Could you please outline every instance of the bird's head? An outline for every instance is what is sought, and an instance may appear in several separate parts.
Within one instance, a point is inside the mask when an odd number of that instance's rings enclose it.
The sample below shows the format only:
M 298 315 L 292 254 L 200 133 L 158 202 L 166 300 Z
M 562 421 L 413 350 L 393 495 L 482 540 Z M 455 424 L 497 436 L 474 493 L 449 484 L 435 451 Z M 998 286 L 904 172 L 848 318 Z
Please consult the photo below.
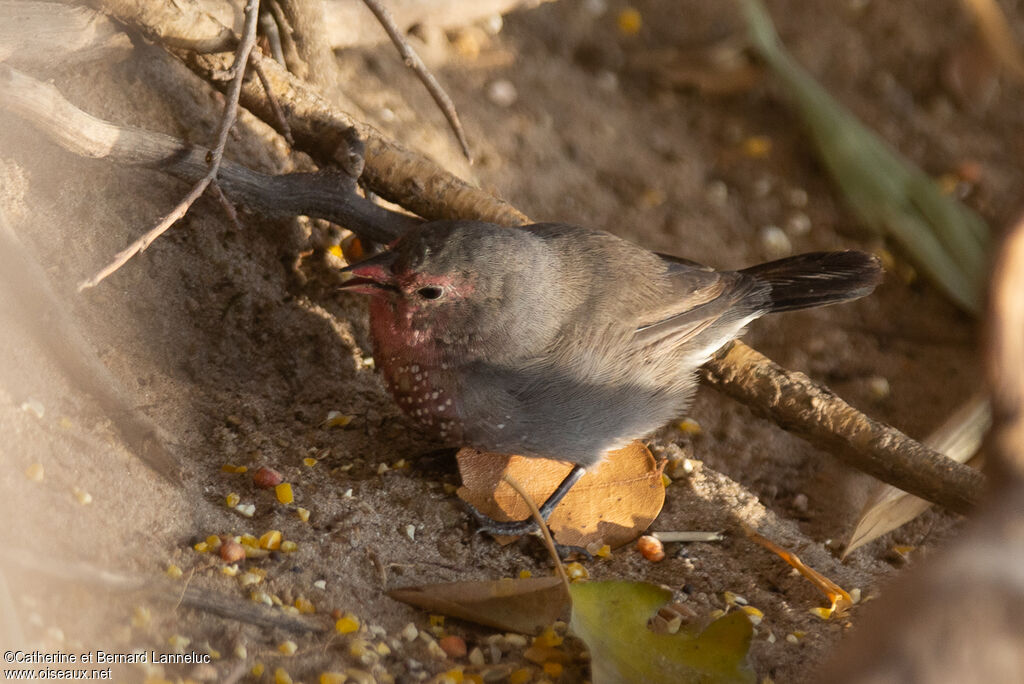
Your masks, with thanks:
M 424 224 L 408 231 L 384 252 L 344 270 L 354 276 L 342 285 L 342 289 L 371 295 L 374 299 L 371 310 L 376 338 L 383 335 L 403 337 L 407 344 L 442 344 L 456 352 L 494 356 L 497 346 L 533 344 L 546 333 L 538 323 L 538 309 L 553 292 L 546 292 L 541 274 L 547 274 L 552 258 L 544 249 L 543 241 L 529 232 L 473 221 L 440 221 Z

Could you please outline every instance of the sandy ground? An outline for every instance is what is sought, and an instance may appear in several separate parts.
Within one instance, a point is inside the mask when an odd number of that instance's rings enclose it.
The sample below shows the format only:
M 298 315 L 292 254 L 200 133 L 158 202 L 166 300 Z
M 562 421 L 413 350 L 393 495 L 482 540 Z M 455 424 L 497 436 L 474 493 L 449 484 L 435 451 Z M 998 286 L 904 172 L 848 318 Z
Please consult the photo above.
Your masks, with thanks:
M 66 154 L 6 114 L 0 132 L 0 208 L 39 261 L 86 338 L 132 400 L 162 426 L 186 474 L 182 489 L 171 487 L 133 459 L 88 397 L 76 392 L 16 321 L 0 326 L 1 519 L 6 610 L 29 647 L 51 652 L 156 650 L 220 654 L 208 666 L 167 665 L 164 676 L 220 681 L 264 664 L 263 682 L 280 666 L 297 681 L 313 682 L 322 671 L 353 668 L 402 681 L 420 680 L 468 663 L 438 658 L 425 641 L 400 636 L 409 622 L 429 633 L 428 615 L 386 597 L 388 588 L 420 583 L 550 573 L 550 562 L 531 540 L 503 548 L 475 532 L 452 490 L 459 478 L 449 461 L 416 458 L 436 446 L 401 417 L 372 367 L 364 302 L 320 287 L 302 253 L 323 246 L 328 230 L 301 220 L 271 223 L 242 212 L 243 232 L 230 225 L 215 200 L 201 200 L 185 220 L 101 286 L 78 296 L 73 287 L 169 209 L 186 189 L 155 170 L 118 168 Z M 740 267 L 779 255 L 763 238 L 766 226 L 782 227 L 794 252 L 843 247 L 880 248 L 884 242 L 860 231 L 825 176 L 771 77 L 724 95 L 670 85 L 642 65 L 657 56 L 688 55 L 740 33 L 740 23 L 728 4 L 636 2 L 644 23 L 638 36 L 625 36 L 615 25 L 621 2 L 561 2 L 509 15 L 497 35 L 482 27 L 430 38 L 421 48 L 460 108 L 477 160 L 468 167 L 428 98 L 387 45 L 339 52 L 343 92 L 372 123 L 539 219 L 601 227 L 655 249 L 721 267 Z M 951 77 L 974 37 L 957 2 L 793 2 L 770 3 L 784 41 L 833 94 L 931 175 L 951 174 L 968 161 L 982 168 L 966 199 L 995 226 L 1006 225 L 1023 179 L 1022 87 L 977 70 L 962 88 Z M 671 484 L 657 530 L 727 530 L 751 524 L 841 584 L 870 596 L 904 563 L 894 545 L 928 551 L 957 529 L 955 517 L 935 511 L 840 561 L 837 554 L 870 484 L 823 453 L 710 390 L 702 388 L 690 413 L 704 429 L 696 437 L 668 427 L 651 440 L 655 453 L 683 453 L 695 461 L 694 473 Z M 901 264 L 874 296 L 848 305 L 761 320 L 744 339 L 786 367 L 807 372 L 869 414 L 922 438 L 980 384 L 975 324 Z M 670 545 L 668 559 L 652 565 L 628 548 L 586 564 L 592 578 L 637 578 L 668 586 L 702 615 L 724 606 L 723 591 L 738 593 L 765 613 L 750 652 L 755 672 L 779 682 L 806 681 L 857 618 L 824 622 L 807 612 L 823 598 L 778 559 L 739 536 L 723 542 Z M 139 49 L 129 60 L 45 73 L 74 102 L 96 116 L 208 142 L 218 99 L 161 55 Z M 361 635 L 298 633 L 248 624 L 178 605 L 174 594 L 186 586 L 244 602 L 257 590 L 290 605 L 302 596 L 321 616 L 351 612 L 364 624 Z M 267 574 L 254 588 L 223 574 L 217 557 L 192 550 L 210 534 L 261 534 L 275 528 L 298 549 L 242 564 Z M 303 165 L 248 116 L 228 155 L 263 170 L 284 171 Z M 522 648 L 483 629 L 449 620 L 444 629 L 484 648 L 490 672 L 523 665 Z M 185 573 L 160 599 L 93 581 L 80 564 L 158 581 L 172 563 Z M 295 489 L 295 504 L 285 506 L 249 477 L 262 464 L 278 469 Z M 580 644 L 568 641 L 565 682 L 585 677 Z M 137 681 L 158 671 L 128 665 L 114 670 L 116 681 Z M 256 508 L 250 519 L 224 506 L 232 491 Z M 355 417 L 345 428 L 323 425 L 332 410 Z M 769 142 L 766 155 L 749 154 L 748 141 L 759 135 Z M 990 100 L 965 91 L 989 83 L 996 91 Z M 34 462 L 45 467 L 41 482 L 24 475 Z M 247 465 L 248 474 L 223 472 L 223 464 Z M 299 647 L 290 657 L 277 648 L 289 639 Z M 359 655 L 359 638 L 369 641 L 374 653 Z M 491 644 L 505 651 L 495 668 Z

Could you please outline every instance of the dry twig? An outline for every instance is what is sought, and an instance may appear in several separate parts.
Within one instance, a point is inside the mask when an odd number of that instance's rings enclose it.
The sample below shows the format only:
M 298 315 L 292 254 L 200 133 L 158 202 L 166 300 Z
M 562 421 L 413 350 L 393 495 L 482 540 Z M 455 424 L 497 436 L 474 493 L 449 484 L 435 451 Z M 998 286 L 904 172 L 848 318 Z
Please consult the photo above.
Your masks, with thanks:
M 401 55 L 405 63 L 416 75 L 424 85 L 444 115 L 455 134 L 465 156 L 472 162 L 472 158 L 464 131 L 453 103 L 450 98 L 402 34 L 390 13 L 378 0 L 362 0 L 377 19 Z
M 249 56 L 255 42 L 259 2 L 255 0 L 247 0 L 242 38 L 236 49 L 232 70 L 232 76 L 214 149 L 208 160 L 209 169 L 202 179 L 197 183 L 180 203 L 155 226 L 125 249 L 118 253 L 110 263 L 93 276 L 79 284 L 78 291 L 93 287 L 118 269 L 135 255 L 145 249 L 183 216 L 217 176 L 229 132 L 235 122 L 239 95 Z

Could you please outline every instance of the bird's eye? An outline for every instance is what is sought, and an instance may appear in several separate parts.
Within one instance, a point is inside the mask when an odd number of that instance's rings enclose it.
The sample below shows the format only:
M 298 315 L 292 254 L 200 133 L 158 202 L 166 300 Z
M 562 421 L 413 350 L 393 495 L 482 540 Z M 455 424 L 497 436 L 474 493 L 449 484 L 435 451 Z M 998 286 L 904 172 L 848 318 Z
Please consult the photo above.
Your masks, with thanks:
M 419 296 L 425 299 L 432 300 L 440 299 L 444 292 L 442 288 L 434 286 L 427 286 L 420 288 L 416 291 Z

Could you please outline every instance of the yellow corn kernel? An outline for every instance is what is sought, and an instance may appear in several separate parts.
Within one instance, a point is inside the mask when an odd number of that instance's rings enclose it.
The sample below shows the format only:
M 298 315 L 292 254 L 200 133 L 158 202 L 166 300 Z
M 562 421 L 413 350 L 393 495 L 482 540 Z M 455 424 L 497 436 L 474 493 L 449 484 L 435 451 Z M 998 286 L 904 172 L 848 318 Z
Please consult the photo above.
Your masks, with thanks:
M 460 669 L 453 669 L 443 673 L 442 677 L 447 681 L 456 684 L 462 684 L 464 680 L 464 672 Z
M 694 435 L 699 435 L 702 431 L 700 424 L 695 420 L 691 418 L 684 418 L 677 423 L 675 427 L 685 434 Z
M 174 579 L 178 579 L 182 577 L 183 573 L 180 567 L 174 564 L 172 564 L 167 567 L 165 574 Z
M 763 619 L 763 612 L 754 606 L 744 605 L 740 607 L 747 615 L 753 625 L 759 625 Z
M 210 551 L 210 547 L 206 541 L 196 543 L 193 547 L 195 551 L 202 553 L 206 553 Z
M 541 634 L 534 638 L 532 645 L 550 648 L 559 646 L 563 643 L 564 638 L 556 633 L 551 627 L 547 627 Z
M 297 645 L 294 641 L 286 640 L 278 645 L 278 651 L 285 655 L 292 656 L 297 650 Z
M 312 602 L 301 596 L 295 599 L 294 604 L 295 608 L 302 614 L 311 614 L 316 612 L 316 608 Z
M 743 141 L 742 147 L 744 155 L 752 159 L 764 158 L 768 156 L 772 149 L 772 140 L 766 136 L 759 135 L 749 137 Z
M 565 570 L 570 580 L 575 581 L 589 578 L 589 573 L 581 563 L 577 562 L 573 562 L 566 565 Z
M 528 668 L 519 668 L 511 673 L 508 680 L 509 684 L 525 684 L 532 679 L 532 671 Z
M 345 427 L 353 420 L 354 416 L 342 414 L 336 411 L 332 411 L 328 413 L 327 419 L 324 421 L 324 425 L 328 427 Z
M 527 569 L 522 569 L 524 570 L 520 570 L 519 575 L 518 573 L 519 578 L 524 579 L 530 578 L 532 577 L 532 573 L 531 571 Z
M 429 617 L 430 626 L 443 627 L 445 623 L 445 616 L 440 614 L 430 614 Z
M 310 515 L 310 510 L 300 507 L 299 506 L 296 510 L 297 515 L 302 522 L 308 522 Z
M 357 631 L 360 626 L 360 621 L 353 613 L 345 613 L 341 618 L 336 621 L 335 628 L 338 633 L 345 634 L 351 633 Z
M 265 666 L 261 663 L 257 662 L 253 666 L 250 671 L 253 676 L 259 677 L 263 674 L 265 670 Z
M 261 536 L 259 540 L 259 548 L 269 550 L 276 550 L 280 548 L 282 540 L 282 535 L 280 531 L 276 530 L 270 530 Z
M 225 499 L 226 504 L 229 508 L 233 508 L 240 503 L 240 495 L 236 493 L 232 492 L 227 495 Z
M 275 684 L 294 684 L 293 680 L 287 672 L 287 671 L 282 668 L 276 668 L 274 672 L 274 680 Z
M 275 492 L 278 501 L 283 504 L 291 504 L 294 500 L 294 496 L 291 484 L 286 482 L 276 485 Z
M 343 673 L 331 672 L 322 672 L 319 677 L 319 684 L 344 684 L 348 679 L 347 675 Z
M 661 480 L 664 487 L 668 487 L 672 482 L 671 478 L 666 474 L 663 471 L 661 475 Z
M 230 464 L 225 464 L 221 466 L 222 472 L 235 474 L 239 474 L 246 473 L 248 469 L 247 466 L 237 466 Z
M 609 545 L 605 544 L 600 547 L 594 554 L 595 556 L 603 558 L 607 558 L 611 556 L 611 550 Z
M 205 541 L 210 549 L 214 549 L 219 548 L 222 542 L 221 538 L 216 535 L 209 535 Z
M 259 547 L 259 540 L 254 536 L 250 534 L 243 534 L 238 538 L 239 543 L 246 546 L 257 548 Z
M 628 36 L 634 36 L 638 34 L 642 26 L 642 17 L 640 13 L 637 9 L 631 7 L 627 7 L 620 12 L 617 17 L 617 27 L 622 34 Z
M 182 651 L 191 643 L 190 639 L 181 635 L 175 634 L 168 638 L 167 642 L 175 651 Z
M 131 621 L 131 625 L 136 628 L 143 628 L 150 624 L 151 618 L 151 612 L 149 608 L 145 606 L 136 606 L 134 609 Z
M 45 471 L 44 467 L 41 463 L 35 462 L 30 465 L 25 469 L 24 473 L 27 478 L 32 481 L 39 482 L 43 480 Z
M 826 620 L 830 619 L 834 612 L 831 607 L 814 607 L 809 609 L 809 612 L 822 620 Z
M 73 494 L 80 504 L 87 505 L 91 503 L 93 499 L 91 495 L 87 492 L 75 486 L 72 490 Z
M 286 540 L 281 543 L 280 548 L 281 551 L 287 553 L 292 553 L 297 551 L 297 543 L 290 540 Z
M 554 678 L 558 678 L 562 675 L 563 667 L 560 663 L 554 662 L 545 662 L 542 667 L 545 674 Z
M 318 462 L 315 458 L 307 457 L 303 459 L 304 466 L 305 465 L 308 467 L 314 467 Z

